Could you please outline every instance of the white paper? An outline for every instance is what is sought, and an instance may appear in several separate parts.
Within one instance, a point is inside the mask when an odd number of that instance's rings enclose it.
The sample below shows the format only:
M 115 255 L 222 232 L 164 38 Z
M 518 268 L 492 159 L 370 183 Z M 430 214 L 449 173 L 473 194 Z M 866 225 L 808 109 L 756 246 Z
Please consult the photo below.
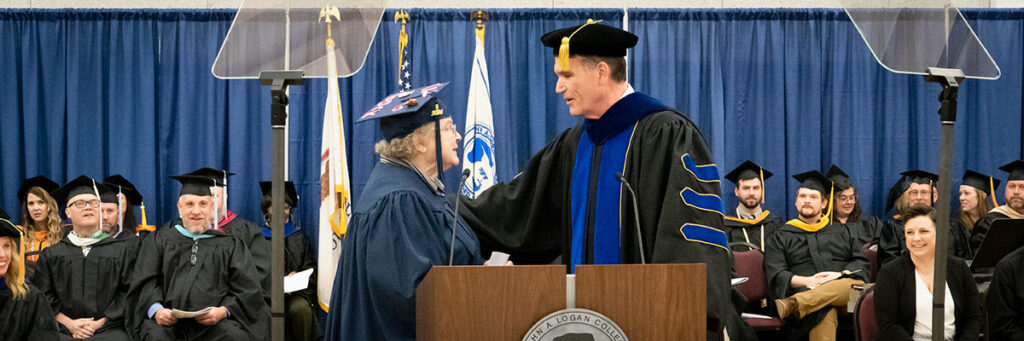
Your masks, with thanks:
M 313 272 L 313 267 L 305 270 L 301 271 L 289 276 L 284 276 L 284 293 L 290 293 L 301 290 L 308 288 L 309 280 Z
M 507 264 L 510 255 L 505 253 L 494 251 L 491 256 L 489 260 L 484 263 L 485 266 L 503 266 Z
M 738 278 L 732 278 L 731 283 L 731 285 L 735 286 L 736 285 L 747 282 L 750 279 L 747 277 L 740 277 Z
M 172 314 L 174 317 L 179 319 L 184 318 L 193 318 L 200 315 L 204 314 L 210 311 L 214 307 L 207 307 L 197 311 L 184 311 L 176 309 L 172 309 Z
M 772 317 L 764 315 L 749 313 L 742 313 L 740 318 L 747 318 L 766 319 L 772 319 Z

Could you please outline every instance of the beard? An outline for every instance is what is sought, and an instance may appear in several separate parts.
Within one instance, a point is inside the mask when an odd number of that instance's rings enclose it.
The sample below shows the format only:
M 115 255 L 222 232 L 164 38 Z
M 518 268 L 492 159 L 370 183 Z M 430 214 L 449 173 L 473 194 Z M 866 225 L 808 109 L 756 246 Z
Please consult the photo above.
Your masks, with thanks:
M 193 225 L 186 221 L 182 221 L 183 225 L 185 229 L 194 234 L 200 234 L 207 231 L 209 229 L 209 225 L 207 224 L 201 224 Z
M 1006 201 L 1006 205 L 1015 210 L 1019 212 L 1024 211 L 1024 198 L 1015 196 L 1010 198 Z
M 817 219 L 820 215 L 821 211 L 817 211 L 812 208 L 801 208 L 798 212 L 800 216 L 804 220 L 808 220 Z
M 760 206 L 760 202 L 757 197 L 751 196 L 746 197 L 740 200 L 741 205 L 745 207 L 748 210 L 753 210 Z

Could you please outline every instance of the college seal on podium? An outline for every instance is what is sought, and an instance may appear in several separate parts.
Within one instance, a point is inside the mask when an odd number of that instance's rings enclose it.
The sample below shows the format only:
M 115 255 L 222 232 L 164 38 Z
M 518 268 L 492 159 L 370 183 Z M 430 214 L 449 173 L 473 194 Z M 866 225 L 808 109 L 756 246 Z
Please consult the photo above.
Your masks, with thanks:
M 629 341 L 621 329 L 609 318 L 597 312 L 585 309 L 574 308 L 556 311 L 544 317 L 532 326 L 523 338 L 523 341 Z

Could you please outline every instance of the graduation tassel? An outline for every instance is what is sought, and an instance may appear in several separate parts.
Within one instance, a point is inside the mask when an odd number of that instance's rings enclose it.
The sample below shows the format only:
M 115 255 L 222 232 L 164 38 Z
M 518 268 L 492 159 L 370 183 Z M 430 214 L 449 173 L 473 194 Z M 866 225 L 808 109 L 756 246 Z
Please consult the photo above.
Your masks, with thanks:
M 569 69 L 570 48 L 569 43 L 572 37 L 582 29 L 588 25 L 589 25 L 601 22 L 600 20 L 595 22 L 593 19 L 588 19 L 586 23 L 582 25 L 574 31 L 571 35 L 567 37 L 563 37 L 561 43 L 559 47 L 559 67 L 561 71 L 568 71 Z
M 834 205 L 833 201 L 834 197 L 834 183 L 830 185 L 830 193 L 828 215 L 827 213 L 828 217 L 829 224 L 832 224 L 833 220 L 832 219 L 834 215 L 832 214 L 834 209 Z
M 993 178 L 990 175 L 989 179 L 990 191 L 990 195 L 993 202 L 994 207 L 999 207 L 999 205 L 995 196 L 996 192 L 995 191 Z
M 123 194 L 120 186 L 118 186 L 118 194 L 117 198 L 118 202 L 118 232 L 113 236 L 116 237 L 123 231 L 123 216 L 124 216 L 123 212 L 124 208 L 123 199 L 126 200 L 126 198 Z
M 761 204 L 764 204 L 765 202 L 766 191 L 766 187 L 764 179 L 763 168 L 759 167 L 759 173 L 760 179 L 762 186 L 762 191 Z
M 95 180 L 92 180 L 93 189 L 95 194 L 98 201 L 100 201 L 100 206 L 97 208 L 99 212 L 99 216 L 100 218 L 97 223 L 98 227 L 98 232 L 101 236 L 103 234 L 102 229 L 103 217 L 102 200 L 98 191 Z

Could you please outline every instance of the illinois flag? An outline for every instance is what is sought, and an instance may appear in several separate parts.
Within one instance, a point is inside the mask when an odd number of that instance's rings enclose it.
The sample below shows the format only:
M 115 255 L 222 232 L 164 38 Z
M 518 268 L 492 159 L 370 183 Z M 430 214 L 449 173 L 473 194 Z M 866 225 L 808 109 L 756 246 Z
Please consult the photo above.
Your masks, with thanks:
M 328 75 L 327 79 L 328 89 L 323 124 L 320 173 L 320 194 L 318 248 L 317 291 L 320 306 L 324 311 L 328 311 L 343 239 L 351 213 L 350 190 L 346 150 L 344 144 L 345 138 L 342 121 L 335 52 L 333 39 L 327 38 L 326 46 L 327 52 Z
M 468 100 L 464 136 L 464 154 L 463 167 L 470 170 L 470 176 L 466 181 L 461 190 L 462 194 L 470 198 L 474 198 L 481 192 L 495 183 L 495 172 L 494 138 L 491 99 L 489 91 L 489 80 L 483 44 L 482 31 L 477 30 L 475 49 L 473 61 Z

